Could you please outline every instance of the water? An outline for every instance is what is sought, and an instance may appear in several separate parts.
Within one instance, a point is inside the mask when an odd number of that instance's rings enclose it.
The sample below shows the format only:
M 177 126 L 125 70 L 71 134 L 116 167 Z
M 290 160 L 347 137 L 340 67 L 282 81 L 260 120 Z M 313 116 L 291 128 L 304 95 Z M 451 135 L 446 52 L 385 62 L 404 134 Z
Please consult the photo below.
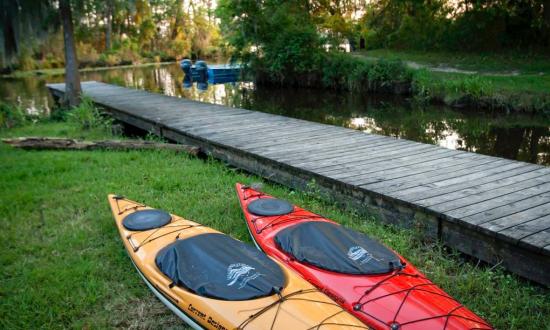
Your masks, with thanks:
M 322 90 L 269 88 L 256 87 L 250 82 L 230 83 L 197 87 L 195 83 L 189 88 L 184 88 L 182 83 L 183 75 L 177 64 L 84 72 L 81 77 L 82 81 L 95 80 L 201 101 L 266 112 L 313 121 L 352 128 L 368 132 L 439 145 L 447 148 L 464 150 L 550 166 L 550 119 L 528 115 L 510 115 L 464 110 L 458 111 L 442 106 L 412 107 L 404 98 L 378 95 L 360 95 L 344 92 L 340 93 Z M 63 76 L 37 76 L 32 78 L 18 79 L 0 79 L 0 98 L 19 102 L 31 112 L 50 112 L 53 102 L 45 86 L 46 82 L 63 82 Z

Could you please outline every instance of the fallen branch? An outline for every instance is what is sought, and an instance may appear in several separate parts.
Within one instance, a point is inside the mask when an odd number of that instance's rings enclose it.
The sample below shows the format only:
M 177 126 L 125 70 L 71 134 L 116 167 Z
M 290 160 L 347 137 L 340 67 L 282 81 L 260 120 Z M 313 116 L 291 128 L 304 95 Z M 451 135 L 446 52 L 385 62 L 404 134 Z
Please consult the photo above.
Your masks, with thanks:
M 172 150 L 178 152 L 184 152 L 193 155 L 198 155 L 200 149 L 194 146 L 146 141 L 134 140 L 113 140 L 91 141 L 86 141 L 64 138 L 32 137 L 21 137 L 19 138 L 8 138 L 2 139 L 3 142 L 17 148 L 37 150 L 95 150 L 100 149 L 123 150 L 132 150 L 155 149 Z

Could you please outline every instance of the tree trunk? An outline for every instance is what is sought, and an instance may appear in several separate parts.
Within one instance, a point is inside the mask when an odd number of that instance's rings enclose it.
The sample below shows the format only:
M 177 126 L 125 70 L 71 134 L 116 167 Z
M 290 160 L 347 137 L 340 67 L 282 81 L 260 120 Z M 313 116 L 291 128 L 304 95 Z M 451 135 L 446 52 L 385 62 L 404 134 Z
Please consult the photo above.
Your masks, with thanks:
M 64 103 L 70 106 L 75 106 L 79 104 L 80 100 L 81 89 L 76 50 L 74 42 L 72 15 L 70 5 L 70 0 L 59 0 L 59 10 L 63 28 L 65 63 L 65 98 Z
M 108 0 L 107 3 L 107 11 L 106 16 L 107 20 L 106 24 L 105 41 L 105 47 L 106 51 L 111 49 L 112 29 L 112 25 L 113 7 L 112 0 Z

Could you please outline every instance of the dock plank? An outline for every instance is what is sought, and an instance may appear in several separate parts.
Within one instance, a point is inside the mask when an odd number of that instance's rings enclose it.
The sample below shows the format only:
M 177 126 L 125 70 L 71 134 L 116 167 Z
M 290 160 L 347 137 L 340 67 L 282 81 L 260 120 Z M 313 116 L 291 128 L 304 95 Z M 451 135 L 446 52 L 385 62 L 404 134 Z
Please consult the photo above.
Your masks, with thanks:
M 541 184 L 515 191 L 506 194 L 491 198 L 490 197 L 484 198 L 484 197 L 473 199 L 470 204 L 447 211 L 442 212 L 448 216 L 465 218 L 465 217 L 508 204 L 527 199 L 531 199 L 535 196 L 546 193 L 550 190 L 550 184 L 546 183 Z M 547 209 L 550 213 L 550 208 Z M 546 204 L 548 204 L 549 200 Z
M 488 200 L 497 200 L 497 197 L 506 196 L 508 197 L 507 201 L 512 203 L 511 197 L 512 199 L 515 193 L 520 193 L 526 191 L 526 190 L 544 187 L 543 183 L 547 183 L 550 179 L 549 177 L 544 177 L 545 176 L 500 186 L 491 189 L 469 192 L 465 190 L 445 195 L 422 200 L 417 200 L 416 203 L 423 206 L 429 207 L 434 210 L 441 212 L 447 212 L 453 210 L 460 210 L 464 207 L 470 205 L 474 205 L 480 202 Z

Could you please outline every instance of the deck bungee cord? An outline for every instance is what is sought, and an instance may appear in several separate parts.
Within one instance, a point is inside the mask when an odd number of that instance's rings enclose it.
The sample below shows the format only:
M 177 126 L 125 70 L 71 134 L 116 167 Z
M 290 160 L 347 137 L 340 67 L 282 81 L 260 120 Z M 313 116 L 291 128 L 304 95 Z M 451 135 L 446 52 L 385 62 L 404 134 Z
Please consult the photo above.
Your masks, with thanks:
M 453 297 L 445 293 L 435 292 L 422 288 L 431 286 L 436 287 L 438 286 L 424 276 L 417 274 L 409 274 L 403 270 L 399 270 L 374 284 L 370 289 L 366 290 L 363 295 L 353 307 L 354 310 L 363 313 L 385 325 L 387 323 L 375 316 L 365 311 L 364 307 L 368 304 L 386 297 L 403 293 L 405 294 L 396 312 L 390 325 L 391 330 L 396 330 L 402 328 L 403 326 L 411 324 L 439 318 L 446 318 L 445 323 L 442 329 L 445 330 L 448 324 L 449 318 L 454 317 L 462 318 L 469 321 L 476 322 L 480 320 L 472 318 L 454 314 L 453 313 L 458 310 L 466 307 L 461 304 Z M 456 302 L 458 305 L 447 313 L 428 317 L 406 322 L 397 323 L 396 321 L 401 310 L 407 299 L 410 295 L 412 291 L 419 291 L 439 296 Z M 423 279 L 427 281 L 426 283 L 417 284 L 405 289 L 388 293 L 363 301 L 367 297 L 387 281 L 398 276 L 408 276 L 419 279 Z M 469 328 L 473 330 L 480 329 L 492 329 L 490 325 L 484 322 L 485 327 L 475 328 Z
M 257 312 L 249 316 L 250 317 L 237 327 L 237 329 L 245 329 L 247 325 L 258 317 L 275 307 L 277 308 L 274 318 L 269 329 L 274 329 L 275 324 L 281 307 L 284 302 L 292 300 L 297 301 L 304 301 L 319 304 L 325 304 L 335 306 L 339 308 L 339 311 L 335 312 L 324 319 L 318 324 L 307 329 L 307 330 L 320 329 L 324 326 L 333 325 L 361 329 L 370 329 L 368 326 L 352 324 L 334 323 L 327 323 L 328 320 L 346 311 L 334 302 L 325 301 L 302 298 L 296 298 L 296 296 L 319 292 L 317 289 L 311 289 L 307 290 L 299 290 L 283 296 L 279 291 L 278 295 L 280 299 L 262 308 Z

